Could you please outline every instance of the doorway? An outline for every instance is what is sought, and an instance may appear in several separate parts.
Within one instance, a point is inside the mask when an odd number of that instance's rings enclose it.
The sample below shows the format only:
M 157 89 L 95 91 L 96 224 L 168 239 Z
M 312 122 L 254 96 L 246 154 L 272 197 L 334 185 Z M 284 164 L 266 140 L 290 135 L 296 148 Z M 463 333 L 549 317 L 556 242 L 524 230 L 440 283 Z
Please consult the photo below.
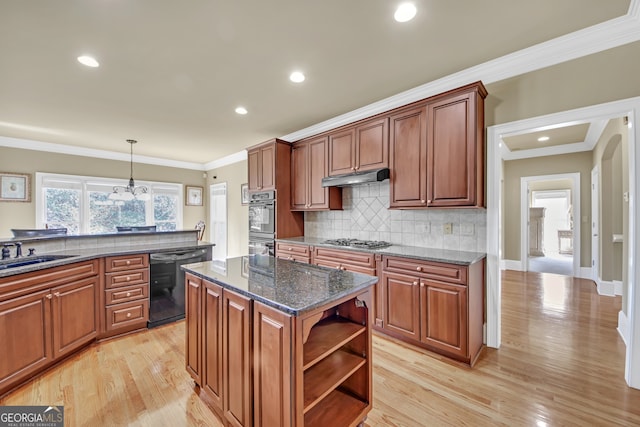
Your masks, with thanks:
M 210 206 L 211 228 L 211 237 L 212 241 L 215 245 L 212 252 L 212 260 L 225 260 L 227 257 L 227 183 L 218 183 L 210 186 Z

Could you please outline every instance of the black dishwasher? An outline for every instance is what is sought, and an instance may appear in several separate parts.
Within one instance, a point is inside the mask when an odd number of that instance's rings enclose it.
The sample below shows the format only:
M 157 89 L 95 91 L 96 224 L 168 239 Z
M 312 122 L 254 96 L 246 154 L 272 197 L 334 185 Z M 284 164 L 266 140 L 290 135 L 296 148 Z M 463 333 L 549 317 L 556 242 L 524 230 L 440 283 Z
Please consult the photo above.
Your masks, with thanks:
M 205 261 L 207 260 L 207 249 L 196 249 L 192 250 L 179 250 L 167 252 L 150 253 L 150 303 L 148 327 L 153 327 L 183 319 L 185 315 L 185 299 L 184 272 L 180 270 L 180 265 Z

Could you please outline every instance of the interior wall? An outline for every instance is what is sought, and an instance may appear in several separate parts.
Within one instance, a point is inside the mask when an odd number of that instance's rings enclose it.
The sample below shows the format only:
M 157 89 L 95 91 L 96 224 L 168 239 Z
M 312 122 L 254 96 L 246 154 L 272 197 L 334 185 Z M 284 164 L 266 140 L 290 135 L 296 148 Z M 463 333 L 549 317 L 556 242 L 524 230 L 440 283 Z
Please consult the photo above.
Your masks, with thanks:
M 52 153 L 14 148 L 0 147 L 0 172 L 31 173 L 31 202 L 0 202 L 0 236 L 12 237 L 11 228 L 32 228 L 36 226 L 35 198 L 35 173 L 39 172 L 113 178 L 121 178 L 126 186 L 130 175 L 130 162 L 63 154 Z M 163 182 L 181 183 L 185 185 L 204 186 L 203 172 L 186 169 L 134 163 L 134 179 L 139 180 L 145 180 Z M 185 206 L 183 201 L 183 229 L 193 229 L 197 221 L 205 218 L 205 206 Z M 206 193 L 203 203 L 207 203 Z
M 241 185 L 248 182 L 248 162 L 245 160 L 236 163 L 211 170 L 207 172 L 207 183 L 205 191 L 208 195 L 210 184 L 226 182 L 228 195 L 227 202 L 227 221 L 228 228 L 227 239 L 228 243 L 227 254 L 228 257 L 234 257 L 248 254 L 248 206 L 241 203 Z M 207 225 L 211 224 L 211 220 L 208 203 L 207 206 Z M 208 234 L 206 238 L 211 238 Z
M 581 256 L 580 265 L 586 267 L 590 265 L 591 255 L 590 227 L 585 226 L 590 224 L 590 176 L 592 155 L 590 151 L 577 153 L 517 160 L 504 161 L 504 168 L 503 217 L 504 221 L 503 234 L 504 238 L 503 259 L 512 260 L 521 260 L 520 247 L 521 214 L 520 210 L 520 186 L 522 177 L 575 173 L 580 173 L 580 185 L 581 189 L 580 202 L 581 219 L 582 223 L 580 240 L 581 246 Z

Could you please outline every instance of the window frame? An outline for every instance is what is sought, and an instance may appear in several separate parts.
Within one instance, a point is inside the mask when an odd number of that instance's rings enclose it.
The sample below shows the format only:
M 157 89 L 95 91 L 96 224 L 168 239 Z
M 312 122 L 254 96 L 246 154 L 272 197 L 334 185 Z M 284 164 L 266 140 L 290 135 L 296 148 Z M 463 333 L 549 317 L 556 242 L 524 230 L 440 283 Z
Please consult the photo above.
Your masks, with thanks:
M 36 172 L 35 210 L 36 222 L 36 228 L 45 228 L 45 196 L 44 192 L 45 186 L 46 180 L 56 180 L 68 182 L 70 186 L 80 190 L 79 225 L 79 235 L 103 233 L 89 233 L 89 215 L 89 191 L 96 191 L 96 187 L 104 186 L 111 188 L 115 186 L 122 186 L 127 184 L 127 180 L 102 177 Z M 143 185 L 149 187 L 150 199 L 145 204 L 145 219 L 146 225 L 154 225 L 154 196 L 158 194 L 168 194 L 175 195 L 177 199 L 176 230 L 183 230 L 183 209 L 182 202 L 184 195 L 182 183 L 136 180 L 136 185 Z

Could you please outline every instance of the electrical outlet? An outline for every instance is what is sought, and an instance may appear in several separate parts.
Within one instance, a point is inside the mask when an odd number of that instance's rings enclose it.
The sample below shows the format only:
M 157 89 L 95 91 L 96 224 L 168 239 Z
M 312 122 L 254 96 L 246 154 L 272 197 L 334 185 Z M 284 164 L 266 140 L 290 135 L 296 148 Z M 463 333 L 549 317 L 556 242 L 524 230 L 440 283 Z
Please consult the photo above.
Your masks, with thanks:
M 474 224 L 472 223 L 462 223 L 460 226 L 460 234 L 463 235 L 467 236 L 474 235 Z
M 443 230 L 444 234 L 452 234 L 452 223 L 445 223 L 443 227 Z

